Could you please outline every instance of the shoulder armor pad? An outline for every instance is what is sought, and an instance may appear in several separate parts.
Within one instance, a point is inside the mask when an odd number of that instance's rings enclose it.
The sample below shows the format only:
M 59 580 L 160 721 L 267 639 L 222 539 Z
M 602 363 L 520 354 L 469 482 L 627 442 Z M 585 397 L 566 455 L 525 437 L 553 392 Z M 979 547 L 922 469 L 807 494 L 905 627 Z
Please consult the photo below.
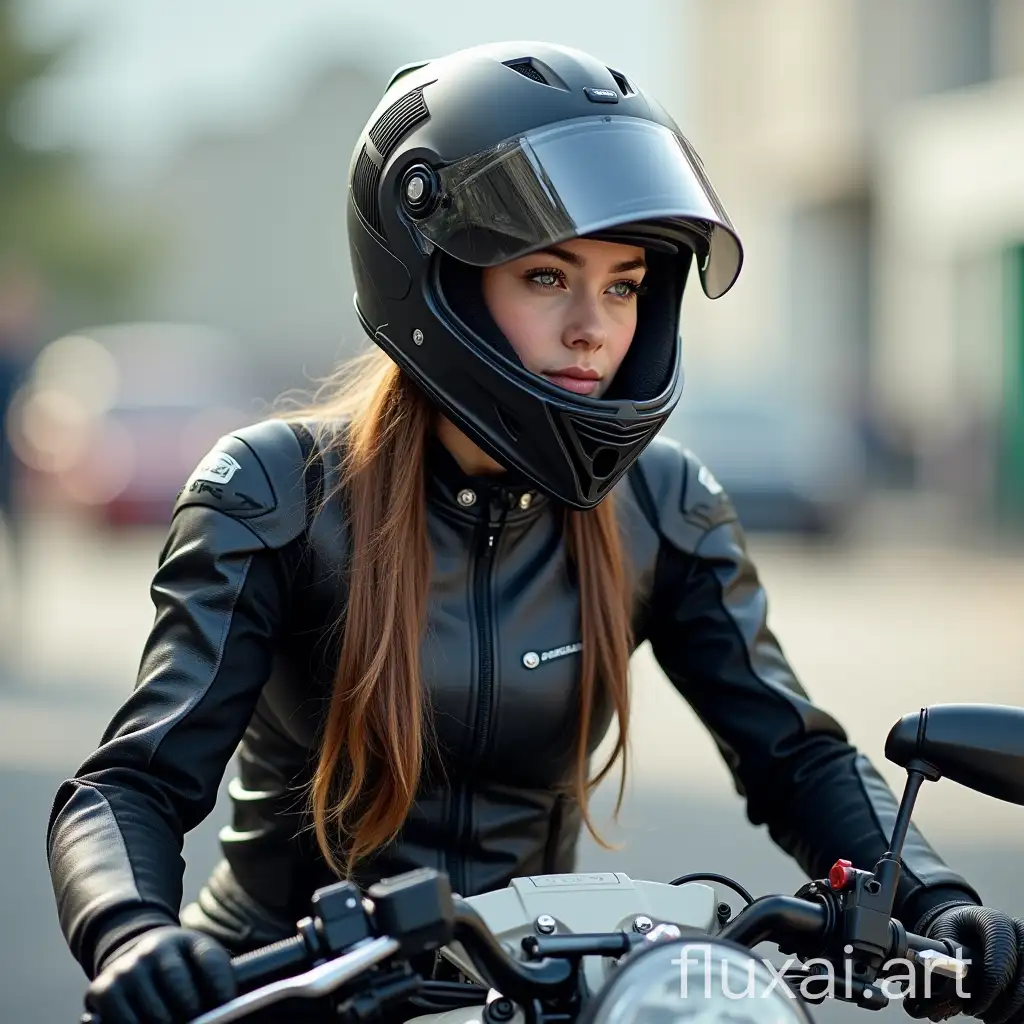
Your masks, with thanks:
M 268 420 L 244 427 L 220 438 L 192 473 L 179 493 L 174 510 L 196 505 L 210 507 L 242 521 L 270 548 L 279 548 L 299 536 L 306 525 L 306 499 L 304 482 L 305 454 L 290 425 L 281 420 Z
M 660 437 L 654 439 L 638 459 L 638 468 L 646 485 L 662 531 L 667 538 L 683 548 L 693 547 L 705 532 L 724 523 L 736 521 L 738 516 L 728 495 L 710 470 L 695 454 L 669 438 Z
M 708 467 L 690 450 L 682 449 L 686 462 L 686 481 L 683 494 L 682 511 L 690 520 L 700 523 L 709 529 L 722 523 L 737 520 L 737 514 L 727 493 Z

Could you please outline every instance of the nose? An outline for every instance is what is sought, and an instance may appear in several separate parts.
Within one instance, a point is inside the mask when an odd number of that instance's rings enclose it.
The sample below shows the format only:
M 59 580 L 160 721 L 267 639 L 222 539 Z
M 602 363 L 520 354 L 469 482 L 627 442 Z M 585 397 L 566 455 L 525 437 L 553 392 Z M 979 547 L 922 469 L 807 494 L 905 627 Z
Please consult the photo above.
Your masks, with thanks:
M 573 304 L 562 335 L 562 343 L 569 349 L 597 349 L 606 344 L 608 333 L 599 303 L 595 298 L 588 296 L 581 296 Z

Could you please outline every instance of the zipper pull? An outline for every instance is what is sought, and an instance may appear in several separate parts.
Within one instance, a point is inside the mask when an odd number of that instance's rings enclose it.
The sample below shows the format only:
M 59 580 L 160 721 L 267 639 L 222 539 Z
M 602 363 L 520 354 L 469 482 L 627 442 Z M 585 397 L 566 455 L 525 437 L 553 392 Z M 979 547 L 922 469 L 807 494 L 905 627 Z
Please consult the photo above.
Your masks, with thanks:
M 494 487 L 491 491 L 488 512 L 488 529 L 487 548 L 489 552 L 493 550 L 497 533 L 501 530 L 507 511 L 507 506 L 503 490 L 499 487 Z
M 491 492 L 488 507 L 488 529 L 492 532 L 500 528 L 505 516 L 507 510 L 503 497 L 503 493 L 500 489 L 495 487 Z

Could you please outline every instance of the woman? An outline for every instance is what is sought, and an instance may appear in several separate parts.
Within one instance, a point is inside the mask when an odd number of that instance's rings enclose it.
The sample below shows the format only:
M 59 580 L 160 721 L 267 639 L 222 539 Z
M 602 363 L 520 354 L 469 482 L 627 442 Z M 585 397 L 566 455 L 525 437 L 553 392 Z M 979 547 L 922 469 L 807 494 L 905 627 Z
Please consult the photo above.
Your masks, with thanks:
M 157 611 L 136 688 L 87 762 L 58 792 L 49 829 L 49 859 L 65 937 L 93 982 L 88 999 L 108 1023 L 194 1014 L 232 991 L 227 955 L 291 934 L 314 889 L 345 873 L 362 884 L 422 864 L 449 872 L 455 890 L 467 895 L 506 885 L 512 876 L 571 870 L 590 788 L 612 765 L 589 775 L 591 754 L 615 717 L 621 754 L 628 735 L 627 659 L 648 638 L 664 670 L 717 738 L 748 801 L 749 816 L 817 878 L 841 855 L 869 868 L 885 848 L 896 802 L 830 715 L 808 701 L 766 626 L 764 597 L 729 499 L 696 458 L 654 437 L 680 396 L 679 306 L 694 257 L 705 293 L 715 298 L 732 286 L 741 265 L 739 242 L 695 155 L 666 114 L 638 86 L 583 53 L 554 46 L 511 44 L 476 48 L 397 73 L 357 145 L 350 176 L 348 224 L 360 320 L 378 346 L 313 408 L 248 427 L 222 439 L 182 490 L 152 588 Z M 240 742 L 232 826 L 222 833 L 224 860 L 180 921 L 182 836 L 210 813 L 225 765 Z M 939 907 L 980 902 L 914 830 L 907 843 L 898 914 L 919 929 Z

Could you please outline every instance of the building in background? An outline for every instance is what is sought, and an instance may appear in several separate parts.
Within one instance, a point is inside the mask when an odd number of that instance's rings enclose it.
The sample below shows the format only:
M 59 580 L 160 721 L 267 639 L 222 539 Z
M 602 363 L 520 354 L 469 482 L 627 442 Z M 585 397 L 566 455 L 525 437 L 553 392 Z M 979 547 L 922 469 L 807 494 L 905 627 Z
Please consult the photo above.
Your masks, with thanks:
M 732 300 L 724 310 L 698 305 L 688 324 L 709 363 L 704 374 L 761 378 L 797 401 L 841 408 L 863 431 L 877 476 L 954 499 L 960 518 L 976 525 L 996 513 L 1024 522 L 1024 249 L 1024 4 L 1019 0 L 767 0 L 696 0 L 692 22 L 694 140 L 744 236 L 748 259 Z
M 386 82 L 389 68 L 343 63 L 316 75 L 293 105 L 256 124 L 195 137 L 178 147 L 165 164 L 129 183 L 120 182 L 115 201 L 121 213 L 154 223 L 161 245 L 158 267 L 142 304 L 147 319 L 211 324 L 242 340 L 252 356 L 261 397 L 272 398 L 285 387 L 309 388 L 312 379 L 328 373 L 335 358 L 360 346 L 364 336 L 353 311 L 353 286 L 345 228 L 348 167 L 355 141 Z

